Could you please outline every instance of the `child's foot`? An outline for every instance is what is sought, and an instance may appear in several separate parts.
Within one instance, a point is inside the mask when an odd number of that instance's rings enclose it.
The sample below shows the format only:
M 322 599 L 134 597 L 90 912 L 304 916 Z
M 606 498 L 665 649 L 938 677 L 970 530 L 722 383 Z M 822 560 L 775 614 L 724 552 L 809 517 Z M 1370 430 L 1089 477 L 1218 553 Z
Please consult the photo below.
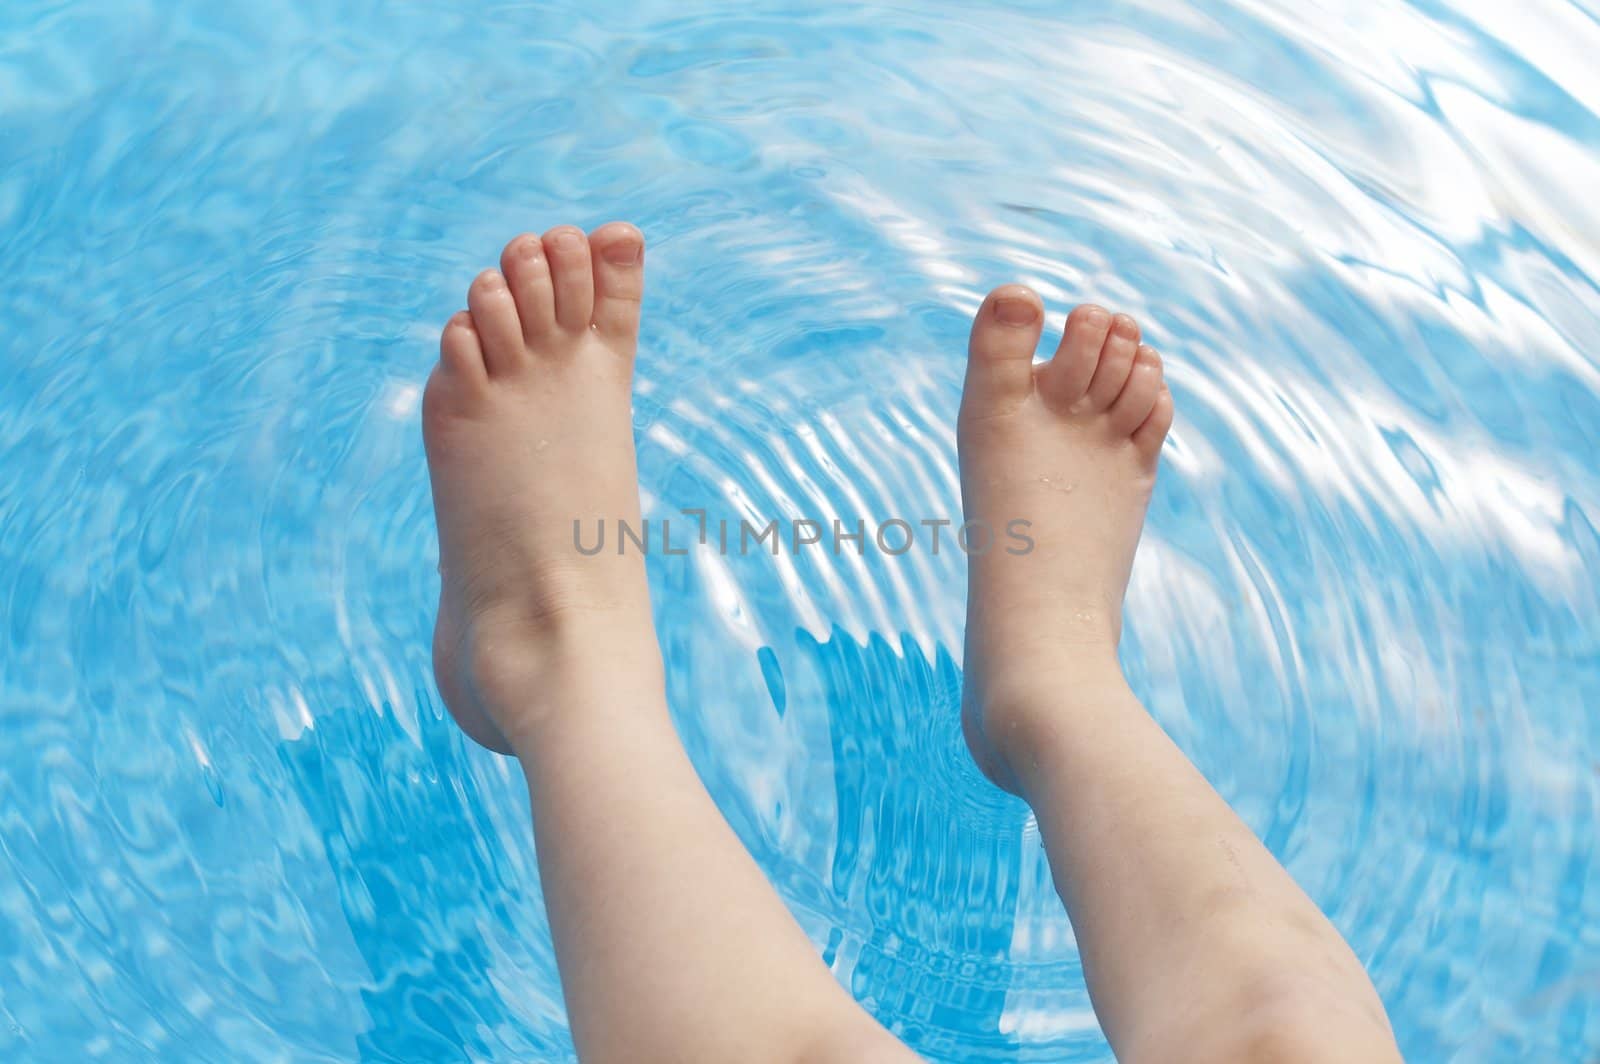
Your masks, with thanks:
M 614 530 L 619 519 L 639 528 L 639 506 L 630 401 L 643 275 L 643 237 L 631 224 L 611 223 L 588 236 L 570 225 L 512 240 L 501 257 L 501 271 L 485 270 L 469 287 L 468 306 L 445 325 L 439 358 L 423 400 L 424 430 L 440 544 L 442 591 L 434 640 L 435 675 L 455 720 L 474 740 L 507 753 L 540 721 L 547 692 L 563 670 L 582 664 L 601 647 L 612 662 L 635 655 L 647 662 L 656 654 L 641 552 L 584 554 L 575 547 L 574 521 L 583 521 L 585 545 L 592 547 L 597 520 Z
M 1172 420 L 1173 404 L 1156 351 L 1142 344 L 1135 321 L 1088 304 L 1073 310 L 1054 358 L 1037 368 L 1031 363 L 1044 319 L 1039 297 L 1022 286 L 1004 286 L 989 295 L 974 321 L 958 433 L 965 519 L 983 523 L 998 532 L 993 550 L 970 558 L 963 723 L 976 762 L 997 785 L 1021 793 L 1016 768 L 1062 704 L 1062 692 L 1120 675 L 1116 656 L 1122 601 L 1156 472 L 1158 455 Z M 1004 534 L 1011 521 L 1027 521 L 1032 548 Z

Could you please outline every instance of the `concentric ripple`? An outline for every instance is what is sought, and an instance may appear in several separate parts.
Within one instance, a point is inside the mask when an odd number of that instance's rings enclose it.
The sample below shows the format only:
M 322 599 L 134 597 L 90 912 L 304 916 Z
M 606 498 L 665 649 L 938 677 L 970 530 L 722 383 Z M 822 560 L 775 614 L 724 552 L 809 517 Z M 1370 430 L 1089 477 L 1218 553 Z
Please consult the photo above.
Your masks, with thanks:
M 1025 280 L 1060 314 L 1089 297 L 1137 314 L 1166 358 L 1180 410 L 1131 593 L 1124 660 L 1151 709 L 1322 905 L 1369 964 L 1411 1060 L 1590 1061 L 1600 1052 L 1600 237 L 1600 22 L 1587 0 L 1016 4 L 355 4 L 12 0 L 0 14 L 0 335 L 0 1058 L 11 1059 L 571 1059 L 520 779 L 511 763 L 468 746 L 443 715 L 427 661 L 437 558 L 416 414 L 439 326 L 504 240 L 520 230 L 629 217 L 649 234 L 651 277 L 637 416 L 647 513 L 731 520 L 938 520 L 959 515 L 952 427 L 968 315 L 992 284 Z M 839 976 L 887 1024 L 934 1060 L 1105 1060 L 1073 943 L 1025 809 L 988 787 L 966 759 L 958 730 L 963 564 L 959 550 L 720 552 L 711 544 L 654 562 L 654 594 L 680 730 L 714 794 Z

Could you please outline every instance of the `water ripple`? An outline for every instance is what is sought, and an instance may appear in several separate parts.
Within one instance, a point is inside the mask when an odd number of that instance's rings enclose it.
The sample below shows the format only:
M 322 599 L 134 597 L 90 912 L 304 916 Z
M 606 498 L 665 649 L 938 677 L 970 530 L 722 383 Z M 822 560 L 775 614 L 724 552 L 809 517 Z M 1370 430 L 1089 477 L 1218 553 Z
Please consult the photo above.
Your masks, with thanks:
M 302 0 L 236 5 L 21 1 L 0 16 L 0 266 L 9 280 L 0 430 L 0 738 L 0 1056 L 22 1058 L 571 1059 L 519 776 L 456 734 L 432 687 L 427 654 L 437 557 L 416 414 L 437 331 L 471 277 L 515 231 L 626 215 L 648 232 L 652 275 L 636 417 L 647 516 L 879 522 L 958 515 L 953 429 L 967 317 L 992 283 L 1026 280 L 1053 306 L 1091 298 L 1137 313 L 1166 357 L 1180 412 L 1130 593 L 1124 662 L 1152 711 L 1295 873 L 1369 964 L 1413 1060 L 1589 1060 L 1600 1041 L 1600 906 L 1594 841 L 1600 814 L 1600 436 L 1599 22 L 1585 3 L 1383 2 L 1320 8 L 1261 0 L 992 5 L 556 4 L 349 6 L 337 20 Z M 984 784 L 964 754 L 957 725 L 964 570 L 960 551 L 741 553 L 698 547 L 651 570 L 675 717 L 701 774 L 838 976 L 886 1023 L 934 1060 L 1105 1060 L 1075 949 L 1027 810 Z

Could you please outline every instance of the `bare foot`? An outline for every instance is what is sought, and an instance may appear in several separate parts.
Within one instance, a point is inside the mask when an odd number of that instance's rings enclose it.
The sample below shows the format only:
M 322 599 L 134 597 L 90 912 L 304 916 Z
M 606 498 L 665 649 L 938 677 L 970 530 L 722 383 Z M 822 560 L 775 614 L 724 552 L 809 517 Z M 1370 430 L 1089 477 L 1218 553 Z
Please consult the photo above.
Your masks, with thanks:
M 1141 344 L 1137 322 L 1089 304 L 1073 310 L 1054 358 L 1037 368 L 1031 363 L 1044 319 L 1040 298 L 1024 286 L 999 287 L 987 297 L 974 322 L 958 434 L 965 517 L 1003 531 L 1011 521 L 1027 521 L 1032 550 L 1015 554 L 1001 545 L 970 559 L 963 722 L 969 747 L 982 770 L 1000 786 L 1019 793 L 1016 767 L 1040 734 L 1040 713 L 1061 703 L 1060 693 L 1116 669 L 1123 597 L 1174 405 L 1156 351 Z
M 511 240 L 501 258 L 501 269 L 482 272 L 468 289 L 468 310 L 456 314 L 443 329 L 440 358 L 423 395 L 423 423 L 441 551 L 442 590 L 433 647 L 436 678 L 446 702 L 462 729 L 483 745 L 508 754 L 546 712 L 539 695 L 559 671 L 602 646 L 615 658 L 630 655 L 659 669 L 641 552 L 584 554 L 575 548 L 573 521 L 582 520 L 590 544 L 595 521 L 640 523 L 630 398 L 643 278 L 643 237 L 631 224 L 611 223 L 588 235 L 569 225 Z

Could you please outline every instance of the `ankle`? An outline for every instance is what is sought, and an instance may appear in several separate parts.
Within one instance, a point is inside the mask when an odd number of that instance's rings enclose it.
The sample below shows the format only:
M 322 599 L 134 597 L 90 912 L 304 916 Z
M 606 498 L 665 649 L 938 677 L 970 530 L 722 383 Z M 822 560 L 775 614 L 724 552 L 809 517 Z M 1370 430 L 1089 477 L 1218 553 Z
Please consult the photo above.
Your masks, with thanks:
M 547 720 L 565 715 L 573 702 L 589 700 L 586 693 L 610 690 L 664 691 L 664 671 L 648 608 L 636 610 L 608 609 L 569 612 L 558 618 L 546 617 L 531 621 L 522 617 L 478 616 L 464 648 L 473 690 L 488 716 L 498 722 L 507 739 L 520 752 L 524 739 L 541 729 Z
M 515 722 L 506 735 L 513 752 L 526 770 L 589 764 L 597 757 L 616 758 L 625 747 L 631 751 L 657 747 L 661 738 L 676 742 L 676 731 L 667 707 L 665 675 L 659 654 L 632 660 L 610 653 L 603 659 L 561 670 L 540 682 L 540 708 Z
M 1091 726 L 1085 715 L 1097 715 L 1105 706 L 1118 705 L 1132 696 L 1113 648 L 1056 657 L 1046 664 L 1006 670 L 994 676 L 968 676 L 964 690 L 964 717 L 969 745 L 983 772 L 1004 789 L 1025 796 L 1030 771 L 1072 731 Z

